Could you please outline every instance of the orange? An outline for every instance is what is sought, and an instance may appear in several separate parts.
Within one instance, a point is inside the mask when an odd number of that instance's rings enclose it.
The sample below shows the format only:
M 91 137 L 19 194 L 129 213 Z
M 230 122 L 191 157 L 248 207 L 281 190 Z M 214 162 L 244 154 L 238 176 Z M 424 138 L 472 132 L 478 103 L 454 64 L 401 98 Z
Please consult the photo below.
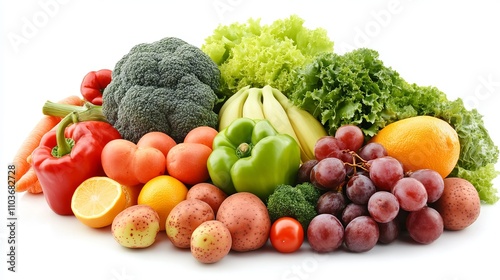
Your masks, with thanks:
M 169 152 L 166 159 L 166 165 L 167 173 L 188 185 L 192 185 L 206 181 L 210 178 L 207 165 L 208 158 L 212 151 L 213 150 L 204 144 L 196 143 L 180 143 L 173 147 Z
M 147 182 L 142 188 L 138 197 L 138 204 L 142 204 L 147 205 L 154 209 L 158 214 L 160 218 L 160 230 L 165 230 L 165 222 L 170 212 L 177 204 L 186 199 L 188 189 L 184 183 L 177 179 L 169 175 L 160 175 Z
M 460 145 L 457 133 L 449 123 L 441 119 L 430 116 L 418 116 L 400 120 L 390 124 L 379 131 L 377 135 L 373 137 L 371 141 L 379 143 L 383 145 L 387 151 L 387 154 L 399 160 L 403 165 L 405 172 L 409 171 L 427 168 L 435 170 L 444 178 L 448 176 L 456 165 L 459 158 L 460 150 Z
M 198 143 L 203 144 L 207 146 L 212 149 L 213 143 L 213 141 L 218 132 L 216 129 L 208 126 L 201 126 L 195 128 L 188 132 L 184 139 L 183 143 Z
M 138 197 L 143 185 L 139 184 L 139 185 L 130 186 L 122 185 L 123 189 L 124 190 L 127 202 L 126 207 L 129 207 L 138 203 Z
M 73 194 L 71 204 L 72 210 L 77 219 L 87 226 L 95 228 L 101 228 L 112 224 L 113 219 L 123 210 L 127 207 L 127 198 L 122 185 L 113 179 L 106 177 L 91 177 L 80 184 Z

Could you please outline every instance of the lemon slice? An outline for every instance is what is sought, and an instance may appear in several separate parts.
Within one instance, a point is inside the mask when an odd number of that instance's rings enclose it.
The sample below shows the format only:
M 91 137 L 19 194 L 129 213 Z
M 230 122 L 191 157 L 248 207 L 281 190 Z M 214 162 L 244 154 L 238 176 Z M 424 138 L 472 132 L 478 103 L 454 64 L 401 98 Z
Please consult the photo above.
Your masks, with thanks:
M 106 177 L 91 177 L 80 184 L 73 194 L 71 204 L 72 211 L 76 218 L 86 225 L 93 228 L 100 228 L 111 225 L 114 218 L 117 215 L 127 207 L 127 200 L 123 185 L 110 178 Z

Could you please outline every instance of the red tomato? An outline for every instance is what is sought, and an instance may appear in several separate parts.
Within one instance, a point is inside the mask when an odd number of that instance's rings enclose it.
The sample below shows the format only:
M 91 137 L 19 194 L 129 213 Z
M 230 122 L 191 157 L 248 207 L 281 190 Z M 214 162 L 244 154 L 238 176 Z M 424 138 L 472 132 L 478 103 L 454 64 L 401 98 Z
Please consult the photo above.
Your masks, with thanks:
M 304 231 L 302 226 L 296 219 L 289 217 L 283 217 L 276 220 L 272 225 L 270 233 L 270 241 L 273 247 L 278 251 L 282 253 L 289 253 L 297 251 L 301 246 L 304 240 Z

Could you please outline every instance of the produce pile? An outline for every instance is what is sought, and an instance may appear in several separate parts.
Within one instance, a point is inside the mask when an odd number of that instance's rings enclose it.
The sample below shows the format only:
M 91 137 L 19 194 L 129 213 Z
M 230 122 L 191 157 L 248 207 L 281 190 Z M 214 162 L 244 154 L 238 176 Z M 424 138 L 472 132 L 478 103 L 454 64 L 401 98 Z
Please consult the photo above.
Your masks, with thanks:
M 344 249 L 353 252 L 367 252 L 379 243 L 389 244 L 405 234 L 418 244 L 431 244 L 446 230 L 460 230 L 472 225 L 479 215 L 481 204 L 495 204 L 499 198 L 492 182 L 499 173 L 495 168 L 499 154 L 477 109 L 467 110 L 461 99 L 449 100 L 438 88 L 408 83 L 394 70 L 383 64 L 375 50 L 363 48 L 339 55 L 324 29 L 307 29 L 300 17 L 295 15 L 264 25 L 258 20 L 219 26 L 202 46 L 195 46 L 173 36 L 134 46 L 110 69 L 91 71 L 81 80 L 81 96 L 70 96 L 58 102 L 47 101 L 43 106 L 43 116 L 15 155 L 16 191 L 43 195 L 52 212 L 61 215 L 72 215 L 91 228 L 109 228 L 117 243 L 127 248 L 145 248 L 153 244 L 158 234 L 165 233 L 175 247 L 188 249 L 197 260 L 204 263 L 219 262 L 232 250 L 241 252 L 257 250 L 269 243 L 280 253 L 292 253 L 307 243 L 311 250 L 324 253 Z

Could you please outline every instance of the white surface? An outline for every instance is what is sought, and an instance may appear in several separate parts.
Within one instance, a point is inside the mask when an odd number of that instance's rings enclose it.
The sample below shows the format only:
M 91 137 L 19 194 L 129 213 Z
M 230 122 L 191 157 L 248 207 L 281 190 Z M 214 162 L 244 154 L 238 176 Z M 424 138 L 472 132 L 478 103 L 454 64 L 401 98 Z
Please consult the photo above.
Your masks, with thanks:
M 1 165 L 4 170 L 21 142 L 41 116 L 41 106 L 47 100 L 55 101 L 71 94 L 79 94 L 80 81 L 88 71 L 103 68 L 111 68 L 134 44 L 154 41 L 167 36 L 176 36 L 199 46 L 219 23 L 245 22 L 249 17 L 262 18 L 264 24 L 296 13 L 306 20 L 306 27 L 326 27 L 338 53 L 363 46 L 377 49 L 385 64 L 394 68 L 408 81 L 424 85 L 435 85 L 451 98 L 461 97 L 481 112 L 493 138 L 500 145 L 499 117 L 500 75 L 499 5 L 494 1 L 441 2 L 431 1 L 268 1 L 219 0 L 197 1 L 107 1 L 31 0 L 27 1 L 1 1 L 2 40 L 1 75 Z M 386 246 L 378 245 L 368 253 L 354 254 L 341 251 L 323 255 L 313 254 L 306 246 L 298 253 L 283 255 L 272 250 L 270 246 L 252 253 L 232 253 L 215 265 L 201 265 L 186 251 L 175 249 L 161 232 L 155 246 L 142 250 L 128 250 L 121 247 L 113 240 L 108 228 L 97 230 L 88 228 L 72 217 L 59 216 L 50 211 L 42 195 L 19 194 L 17 200 L 18 227 L 16 236 L 18 245 L 16 273 L 7 271 L 7 192 L 5 186 L 1 196 L 1 279 L 98 279 L 131 280 L 156 278 L 175 279 L 173 274 L 184 278 L 273 279 L 360 279 L 437 279 L 442 280 L 499 279 L 498 253 L 500 249 L 500 204 L 483 207 L 479 219 L 469 228 L 460 232 L 447 232 L 431 245 L 415 245 L 400 241 Z M 14 37 L 22 41 L 11 42 Z

